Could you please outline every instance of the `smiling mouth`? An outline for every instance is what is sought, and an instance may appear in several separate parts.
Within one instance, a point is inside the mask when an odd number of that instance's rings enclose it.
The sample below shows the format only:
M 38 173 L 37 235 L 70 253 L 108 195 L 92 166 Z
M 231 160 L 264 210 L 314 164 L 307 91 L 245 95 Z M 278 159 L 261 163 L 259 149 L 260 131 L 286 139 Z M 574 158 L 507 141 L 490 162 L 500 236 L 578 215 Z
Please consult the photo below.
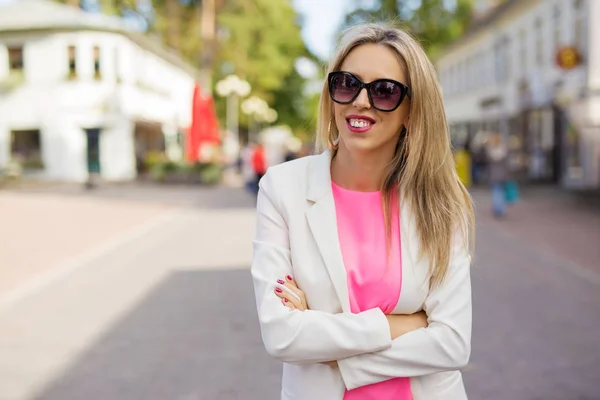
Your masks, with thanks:
M 370 119 L 362 118 L 350 117 L 346 119 L 348 128 L 350 131 L 359 133 L 369 131 L 374 124 L 376 122 Z
M 364 128 L 369 126 L 372 125 L 372 122 L 368 121 L 369 120 L 350 118 L 352 119 L 348 119 L 349 124 L 353 127 L 358 128 Z

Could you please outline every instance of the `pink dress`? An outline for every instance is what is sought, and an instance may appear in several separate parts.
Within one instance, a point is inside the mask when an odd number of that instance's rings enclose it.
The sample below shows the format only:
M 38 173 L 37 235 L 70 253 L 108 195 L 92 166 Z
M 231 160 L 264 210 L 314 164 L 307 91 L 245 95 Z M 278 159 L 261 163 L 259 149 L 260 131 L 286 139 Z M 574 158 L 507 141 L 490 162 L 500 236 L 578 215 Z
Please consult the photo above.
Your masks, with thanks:
M 394 200 L 392 210 L 392 232 L 389 259 L 386 247 L 386 231 L 380 192 L 360 192 L 344 189 L 332 182 L 333 195 L 335 201 L 338 232 L 343 260 L 347 274 L 347 281 L 351 311 L 355 313 L 378 307 L 386 314 L 391 313 L 396 306 L 400 295 L 402 277 L 399 220 L 398 204 Z M 409 378 L 401 377 L 357 388 L 346 392 L 343 400 L 412 400 L 412 396 Z

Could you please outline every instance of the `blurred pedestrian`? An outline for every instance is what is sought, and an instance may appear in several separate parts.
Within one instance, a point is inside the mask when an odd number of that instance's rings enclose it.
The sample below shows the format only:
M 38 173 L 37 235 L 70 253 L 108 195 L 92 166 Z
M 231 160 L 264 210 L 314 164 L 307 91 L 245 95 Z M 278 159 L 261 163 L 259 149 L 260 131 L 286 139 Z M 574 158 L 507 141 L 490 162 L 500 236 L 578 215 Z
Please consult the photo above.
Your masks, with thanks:
M 507 163 L 508 157 L 508 149 L 504 144 L 500 132 L 493 132 L 489 137 L 486 146 L 486 157 L 488 166 L 489 180 L 491 187 L 493 215 L 498 218 L 505 216 L 506 210 L 506 184 L 508 180 L 508 167 Z
M 487 161 L 486 160 L 485 144 L 484 141 L 488 134 L 485 131 L 481 130 L 476 133 L 471 141 L 470 145 L 472 174 L 471 173 L 472 180 L 472 184 L 476 185 L 480 184 L 485 181 L 486 165 Z
M 246 189 L 249 193 L 257 194 L 256 178 L 254 170 L 252 163 L 252 156 L 254 151 L 254 147 L 253 143 L 249 142 L 244 147 L 240 153 L 240 158 L 239 156 L 240 163 L 239 163 Z
M 256 192 L 258 192 L 259 182 L 266 172 L 267 168 L 267 163 L 265 151 L 264 147 L 260 142 L 253 147 L 252 157 L 251 161 L 254 174 Z
M 509 137 L 508 144 L 508 152 L 506 166 L 507 164 L 507 180 L 505 184 L 506 200 L 507 205 L 510 206 L 516 203 L 520 196 L 518 181 L 519 173 L 523 167 L 523 155 L 521 141 L 517 135 L 514 134 Z
M 287 162 L 291 161 L 297 158 L 297 154 L 290 149 L 287 149 L 286 153 L 284 157 L 284 161 Z
M 471 187 L 472 168 L 471 157 L 466 145 L 464 145 L 459 147 L 455 150 L 454 157 L 458 175 L 461 181 L 465 187 Z
M 330 66 L 320 101 L 317 137 L 323 153 L 271 167 L 260 183 L 252 273 L 262 337 L 269 354 L 284 362 L 282 399 L 390 400 L 467 399 L 460 371 L 469 360 L 471 327 L 470 244 L 474 217 L 471 200 L 454 167 L 444 108 L 436 72 L 418 42 L 407 32 L 382 24 L 365 24 L 348 29 Z

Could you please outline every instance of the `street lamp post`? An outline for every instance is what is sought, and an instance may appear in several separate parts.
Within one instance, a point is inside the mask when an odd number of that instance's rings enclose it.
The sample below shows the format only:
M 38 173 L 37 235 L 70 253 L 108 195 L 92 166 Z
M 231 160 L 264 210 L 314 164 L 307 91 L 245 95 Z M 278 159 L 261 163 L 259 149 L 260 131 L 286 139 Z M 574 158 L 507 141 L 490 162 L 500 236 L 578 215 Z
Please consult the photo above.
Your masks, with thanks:
M 255 126 L 251 133 L 254 135 L 258 134 L 259 129 L 257 125 L 262 122 L 271 123 L 275 122 L 278 116 L 277 112 L 269 107 L 267 103 L 263 100 L 255 96 L 252 96 L 244 101 L 242 104 L 242 110 L 245 114 L 249 116 L 251 120 L 251 126 Z
M 246 97 L 250 92 L 251 88 L 249 83 L 235 75 L 230 75 L 216 84 L 216 89 L 219 96 L 227 98 L 227 112 L 226 116 L 227 124 L 227 129 L 232 136 L 235 148 L 235 153 L 239 154 L 240 145 L 239 132 L 239 118 L 238 114 L 239 106 L 239 97 Z

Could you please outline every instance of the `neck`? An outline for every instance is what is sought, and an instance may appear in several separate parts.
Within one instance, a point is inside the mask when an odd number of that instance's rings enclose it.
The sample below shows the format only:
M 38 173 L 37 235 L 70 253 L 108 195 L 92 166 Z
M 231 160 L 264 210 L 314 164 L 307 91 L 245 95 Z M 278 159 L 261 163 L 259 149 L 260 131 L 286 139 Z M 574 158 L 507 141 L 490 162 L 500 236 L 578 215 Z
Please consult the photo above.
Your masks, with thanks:
M 346 149 L 340 146 L 331 164 L 331 172 L 332 180 L 338 185 L 346 189 L 365 192 L 370 191 L 379 191 L 384 180 L 387 165 L 393 156 L 393 153 L 384 155 L 379 152 L 363 153 L 357 154 Z

